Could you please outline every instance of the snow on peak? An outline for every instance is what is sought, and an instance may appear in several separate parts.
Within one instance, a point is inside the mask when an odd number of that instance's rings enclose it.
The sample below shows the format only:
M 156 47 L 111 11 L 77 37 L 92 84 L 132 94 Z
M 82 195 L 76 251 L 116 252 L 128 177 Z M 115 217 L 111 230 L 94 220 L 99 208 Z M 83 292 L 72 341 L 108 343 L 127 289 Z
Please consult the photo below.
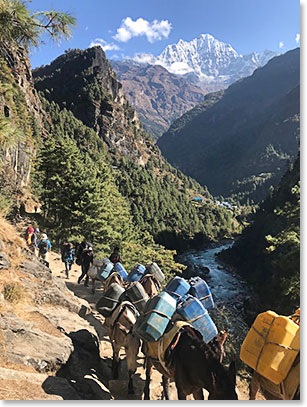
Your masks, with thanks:
M 217 40 L 210 34 L 206 33 L 200 35 L 196 38 L 190 41 L 185 41 L 181 39 L 175 44 L 168 45 L 160 55 L 155 60 L 154 64 L 160 64 L 171 72 L 177 74 L 181 75 L 189 73 L 194 73 L 201 80 L 208 77 L 218 81 L 220 80 L 228 84 L 243 77 L 251 75 L 255 69 L 264 65 L 274 56 L 278 54 L 268 50 L 266 50 L 261 54 L 254 52 L 248 55 L 241 55 L 229 44 Z

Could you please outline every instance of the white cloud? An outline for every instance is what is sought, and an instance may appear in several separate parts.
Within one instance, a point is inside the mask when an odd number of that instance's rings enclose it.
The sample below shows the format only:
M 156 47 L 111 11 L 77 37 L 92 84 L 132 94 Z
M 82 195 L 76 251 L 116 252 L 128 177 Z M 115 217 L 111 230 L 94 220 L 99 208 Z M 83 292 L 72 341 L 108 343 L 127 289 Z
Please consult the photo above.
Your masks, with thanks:
M 117 34 L 113 38 L 118 41 L 122 42 L 126 42 L 133 37 L 142 36 L 146 36 L 147 40 L 151 43 L 168 37 L 172 28 L 171 23 L 167 20 L 160 20 L 162 21 L 155 20 L 150 23 L 150 22 L 142 18 L 138 18 L 138 19 L 134 21 L 129 17 L 122 20 L 121 27 L 117 29 Z
M 104 40 L 100 38 L 97 38 L 91 42 L 89 46 L 90 47 L 97 46 L 101 46 L 104 51 L 114 51 L 120 50 L 119 46 L 113 43 L 108 43 Z
M 132 58 L 135 62 L 147 64 L 154 64 L 156 60 L 156 58 L 155 56 L 151 54 L 142 53 L 139 53 L 135 54 L 133 58 Z
M 281 40 L 279 43 L 279 47 L 280 49 L 284 47 L 284 44 Z
M 298 43 L 300 42 L 300 34 L 298 33 L 297 32 L 295 40 L 297 44 Z
M 169 66 L 165 66 L 165 67 L 169 72 L 180 75 L 183 75 L 189 72 L 192 72 L 193 70 L 187 63 L 183 62 L 174 62 Z

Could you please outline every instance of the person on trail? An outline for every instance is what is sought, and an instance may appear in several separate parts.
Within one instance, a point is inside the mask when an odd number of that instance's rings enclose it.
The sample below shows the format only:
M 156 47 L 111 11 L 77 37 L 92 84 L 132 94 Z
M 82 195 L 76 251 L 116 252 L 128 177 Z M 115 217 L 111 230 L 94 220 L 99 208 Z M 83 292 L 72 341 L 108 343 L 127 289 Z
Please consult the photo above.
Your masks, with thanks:
M 30 227 L 27 227 L 24 237 L 28 246 L 30 247 L 32 244 L 32 236 L 34 232 L 34 230 L 32 226 L 28 226 Z
M 84 285 L 88 287 L 89 277 L 87 273 L 88 273 L 91 264 L 93 264 L 93 250 L 91 245 L 85 241 L 83 241 L 80 245 L 77 256 L 78 258 L 78 263 L 80 263 L 82 272 L 80 277 L 78 279 L 78 283 L 79 285 L 84 277 L 85 276 L 86 276 Z
M 41 239 L 38 244 L 39 253 L 39 257 L 42 258 L 43 261 L 48 268 L 49 266 L 49 260 L 48 262 L 49 256 L 49 252 L 51 249 L 51 244 L 46 234 L 43 233 L 41 237 Z
M 119 247 L 116 246 L 113 251 L 109 258 L 112 263 L 114 264 L 121 261 L 119 251 Z
M 36 205 L 35 203 L 34 208 L 35 213 L 37 213 L 38 209 L 37 203 Z
M 66 278 L 68 279 L 69 277 L 69 272 L 71 269 L 72 265 L 74 262 L 74 251 L 73 244 L 71 243 L 65 243 L 63 246 L 61 255 L 62 259 L 62 261 L 65 265 Z
M 36 228 L 35 227 L 34 232 L 31 237 L 31 247 L 34 253 L 35 253 L 35 252 L 38 247 L 37 241 L 39 230 L 40 229 Z

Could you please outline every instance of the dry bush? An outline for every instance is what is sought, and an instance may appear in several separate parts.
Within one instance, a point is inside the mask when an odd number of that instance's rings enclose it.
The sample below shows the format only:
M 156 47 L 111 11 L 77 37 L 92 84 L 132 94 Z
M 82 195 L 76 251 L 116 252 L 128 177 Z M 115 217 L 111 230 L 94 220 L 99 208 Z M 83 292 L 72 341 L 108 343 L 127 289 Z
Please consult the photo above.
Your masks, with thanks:
M 25 299 L 26 295 L 26 293 L 24 287 L 17 283 L 12 282 L 14 283 L 8 283 L 4 285 L 3 290 L 4 299 L 9 302 L 13 304 L 19 303 L 21 300 Z

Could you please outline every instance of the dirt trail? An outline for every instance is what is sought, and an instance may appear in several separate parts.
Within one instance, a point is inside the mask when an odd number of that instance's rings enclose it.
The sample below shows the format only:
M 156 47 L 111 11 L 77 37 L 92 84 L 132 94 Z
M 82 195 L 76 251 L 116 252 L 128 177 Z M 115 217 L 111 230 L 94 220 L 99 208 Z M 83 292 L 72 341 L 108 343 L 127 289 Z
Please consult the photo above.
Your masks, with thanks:
M 142 395 L 145 382 L 145 372 L 143 367 L 144 361 L 144 355 L 140 352 L 138 358 L 138 367 L 134 378 L 135 396 L 129 396 L 127 393 L 128 377 L 124 351 L 122 349 L 121 358 L 122 362 L 120 371 L 119 380 L 112 380 L 111 373 L 112 348 L 105 329 L 103 325 L 104 319 L 95 309 L 95 304 L 102 294 L 102 288 L 100 283 L 96 283 L 96 293 L 93 295 L 91 291 L 91 287 L 85 287 L 83 282 L 78 285 L 77 280 L 81 273 L 79 266 L 73 265 L 69 278 L 66 278 L 64 265 L 61 261 L 60 256 L 51 252 L 50 259 L 50 267 L 54 275 L 59 278 L 65 279 L 67 286 L 75 295 L 88 301 L 93 311 L 93 315 L 87 318 L 90 323 L 94 326 L 100 340 L 100 354 L 102 359 L 102 363 L 108 367 L 108 388 L 112 397 L 119 400 L 132 399 L 142 399 Z M 153 368 L 151 385 L 150 387 L 152 400 L 162 400 L 162 395 L 161 374 Z M 248 385 L 246 381 L 242 380 L 238 377 L 237 380 L 237 391 L 239 400 L 248 400 Z M 170 383 L 170 400 L 177 400 L 177 392 L 174 383 Z M 260 395 L 258 399 L 263 399 Z M 189 399 L 193 399 L 192 395 Z

